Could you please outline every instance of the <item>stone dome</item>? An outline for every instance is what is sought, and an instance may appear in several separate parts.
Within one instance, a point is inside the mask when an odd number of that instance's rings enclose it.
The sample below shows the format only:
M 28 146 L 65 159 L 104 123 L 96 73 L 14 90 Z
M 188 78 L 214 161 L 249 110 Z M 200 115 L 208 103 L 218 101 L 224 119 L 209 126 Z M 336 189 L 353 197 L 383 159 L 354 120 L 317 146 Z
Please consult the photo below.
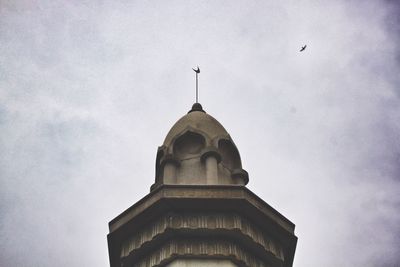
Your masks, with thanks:
M 215 139 L 219 137 L 230 138 L 228 133 L 222 125 L 213 117 L 202 110 L 194 110 L 192 109 L 184 116 L 177 121 L 172 127 L 168 133 L 164 141 L 163 146 L 170 146 L 174 139 L 186 131 L 190 131 L 190 130 L 201 133 L 205 136 L 204 137 L 210 141 Z
M 151 189 L 152 190 L 163 184 L 197 184 L 202 185 L 206 184 L 211 185 L 245 185 L 248 181 L 248 174 L 242 167 L 239 152 L 230 136 L 223 126 L 214 118 L 206 113 L 199 103 L 195 103 L 190 111 L 176 122 L 169 131 L 162 145 L 158 148 L 156 160 L 156 180 Z

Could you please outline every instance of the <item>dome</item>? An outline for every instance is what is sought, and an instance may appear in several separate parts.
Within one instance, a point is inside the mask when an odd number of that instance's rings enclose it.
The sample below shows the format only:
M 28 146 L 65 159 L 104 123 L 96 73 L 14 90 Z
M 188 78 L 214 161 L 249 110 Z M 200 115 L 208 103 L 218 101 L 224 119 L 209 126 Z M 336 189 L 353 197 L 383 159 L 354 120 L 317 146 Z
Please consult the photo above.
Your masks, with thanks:
M 243 170 L 239 153 L 232 139 L 224 127 L 214 118 L 205 112 L 199 103 L 195 103 L 190 111 L 176 122 L 169 131 L 162 145 L 158 148 L 156 160 L 156 181 L 151 190 L 163 184 L 197 184 L 232 185 L 230 184 L 245 185 L 248 181 L 248 176 L 247 172 Z
M 164 141 L 163 145 L 167 146 L 171 145 L 175 137 L 179 136 L 183 132 L 192 130 L 204 134 L 208 139 L 212 140 L 218 137 L 230 138 L 228 133 L 222 125 L 214 118 L 203 110 L 193 110 L 193 107 L 188 113 L 177 121 L 172 127 L 168 133 Z

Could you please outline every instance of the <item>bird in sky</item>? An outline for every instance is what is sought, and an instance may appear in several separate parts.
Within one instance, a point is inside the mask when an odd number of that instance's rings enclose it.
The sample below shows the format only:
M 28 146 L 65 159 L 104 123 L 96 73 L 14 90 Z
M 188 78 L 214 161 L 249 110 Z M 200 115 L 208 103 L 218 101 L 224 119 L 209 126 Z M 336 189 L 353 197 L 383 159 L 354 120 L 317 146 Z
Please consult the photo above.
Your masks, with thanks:
M 192 68 L 196 73 L 200 73 L 200 70 L 198 65 L 197 68 L 198 69 L 194 69 Z
M 306 49 L 307 45 L 305 45 L 301 47 L 300 52 L 304 51 Z

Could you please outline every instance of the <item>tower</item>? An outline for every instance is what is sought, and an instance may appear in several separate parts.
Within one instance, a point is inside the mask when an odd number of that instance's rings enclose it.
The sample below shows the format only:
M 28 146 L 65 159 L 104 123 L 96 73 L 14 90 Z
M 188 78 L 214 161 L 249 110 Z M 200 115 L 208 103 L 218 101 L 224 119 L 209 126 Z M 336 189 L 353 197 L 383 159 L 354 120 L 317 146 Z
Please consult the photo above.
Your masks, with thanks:
M 119 215 L 109 223 L 108 246 L 111 267 L 150 267 L 154 266 L 179 267 L 237 267 L 241 266 L 252 267 L 287 267 L 292 266 L 297 240 L 294 231 L 295 225 L 244 186 L 248 183 L 248 174 L 242 167 L 240 155 L 238 150 L 229 134 L 219 122 L 205 112 L 199 103 L 195 103 L 187 114 L 177 121 L 166 136 L 163 145 L 159 147 L 156 155 L 155 182 L 151 187 L 150 193 Z

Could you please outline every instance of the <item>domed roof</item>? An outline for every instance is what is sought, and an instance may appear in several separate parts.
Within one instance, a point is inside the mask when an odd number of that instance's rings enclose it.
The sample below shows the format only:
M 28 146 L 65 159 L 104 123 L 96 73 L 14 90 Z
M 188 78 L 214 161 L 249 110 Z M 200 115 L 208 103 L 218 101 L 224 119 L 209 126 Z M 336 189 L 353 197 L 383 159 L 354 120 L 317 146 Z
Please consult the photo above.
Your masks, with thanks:
M 227 131 L 216 119 L 209 115 L 204 111 L 199 103 L 195 103 L 190 111 L 184 116 L 177 121 L 170 130 L 167 135 L 164 141 L 163 145 L 169 147 L 175 138 L 183 133 L 187 131 L 192 131 L 199 132 L 207 136 L 211 141 L 217 137 L 225 137 L 230 139 Z
M 239 185 L 246 185 L 248 181 L 248 175 L 246 171 L 242 169 L 241 161 L 239 152 L 225 128 L 213 117 L 205 113 L 202 107 L 199 103 L 195 103 L 190 111 L 175 123 L 168 133 L 164 141 L 163 145 L 158 148 L 156 159 L 156 172 L 155 182 L 151 188 L 152 191 L 159 186 L 166 184 L 228 185 L 232 184 Z

